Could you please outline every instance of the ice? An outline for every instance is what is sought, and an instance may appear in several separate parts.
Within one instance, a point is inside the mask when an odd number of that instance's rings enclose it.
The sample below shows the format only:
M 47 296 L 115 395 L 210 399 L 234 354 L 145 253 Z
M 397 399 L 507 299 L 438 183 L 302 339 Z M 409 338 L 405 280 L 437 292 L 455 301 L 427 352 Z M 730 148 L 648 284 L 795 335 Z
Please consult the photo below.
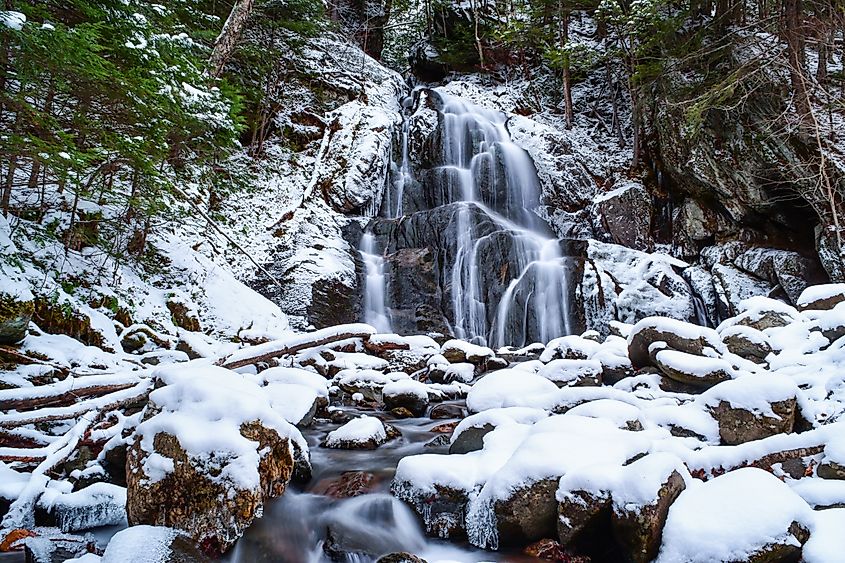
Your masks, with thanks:
M 126 524 L 126 488 L 109 483 L 95 483 L 78 491 L 62 493 L 49 487 L 39 500 L 39 506 L 53 513 L 57 520 L 58 525 L 63 532 L 73 532 L 103 526 Z

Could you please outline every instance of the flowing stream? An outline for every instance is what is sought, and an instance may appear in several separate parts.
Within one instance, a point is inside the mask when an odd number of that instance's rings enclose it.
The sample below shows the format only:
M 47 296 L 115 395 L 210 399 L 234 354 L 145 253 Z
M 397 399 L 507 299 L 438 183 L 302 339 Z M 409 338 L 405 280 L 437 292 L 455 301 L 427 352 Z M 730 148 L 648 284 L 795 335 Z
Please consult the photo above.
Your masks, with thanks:
M 540 203 L 540 183 L 533 163 L 527 152 L 511 141 L 505 114 L 478 106 L 438 90 L 425 90 L 439 101 L 439 153 L 418 160 L 435 161 L 424 182 L 416 181 L 409 151 L 410 126 L 413 104 L 405 100 L 406 118 L 401 132 L 402 160 L 387 191 L 381 217 L 400 222 L 415 213 L 427 213 L 436 208 L 454 206 L 448 224 L 426 236 L 439 237 L 445 229 L 451 232 L 450 247 L 439 251 L 438 263 L 442 270 L 441 294 L 449 297 L 439 304 L 455 337 L 493 346 L 512 345 L 520 346 L 535 341 L 544 342 L 571 332 L 568 283 L 570 264 L 563 254 L 559 243 L 536 213 Z M 384 263 L 390 260 L 388 244 L 382 244 L 383 251 L 377 264 L 372 233 L 368 231 L 361 241 L 361 251 L 366 263 L 365 319 L 388 322 L 380 326 L 390 326 L 391 305 L 385 295 L 385 286 L 394 282 Z M 395 247 L 410 246 L 436 248 L 439 242 L 432 240 L 406 241 L 411 237 L 394 235 L 391 242 Z M 416 197 L 417 207 L 405 203 L 414 188 L 425 192 Z M 421 209 L 418 201 L 430 202 L 427 208 Z
M 334 561 L 353 563 L 369 563 L 388 553 L 404 551 L 414 553 L 429 561 L 443 560 L 465 562 L 502 560 L 503 556 L 426 537 L 421 523 L 411 509 L 389 494 L 389 485 L 401 457 L 423 453 L 445 453 L 446 446 L 428 447 L 426 443 L 438 435 L 430 431 L 432 427 L 447 421 L 415 418 L 389 421 L 401 431 L 402 436 L 374 450 L 337 450 L 322 448 L 318 444 L 326 433 L 336 428 L 337 424 L 320 423 L 303 430 L 312 454 L 313 477 L 302 489 L 291 485 L 283 495 L 269 503 L 262 518 L 253 523 L 226 558 L 229 563 L 328 563 Z M 340 500 L 324 495 L 328 487 L 347 471 L 362 471 L 374 475 L 373 486 L 367 494 Z M 351 415 L 362 414 L 350 408 Z M 331 545 L 339 546 L 334 552 Z

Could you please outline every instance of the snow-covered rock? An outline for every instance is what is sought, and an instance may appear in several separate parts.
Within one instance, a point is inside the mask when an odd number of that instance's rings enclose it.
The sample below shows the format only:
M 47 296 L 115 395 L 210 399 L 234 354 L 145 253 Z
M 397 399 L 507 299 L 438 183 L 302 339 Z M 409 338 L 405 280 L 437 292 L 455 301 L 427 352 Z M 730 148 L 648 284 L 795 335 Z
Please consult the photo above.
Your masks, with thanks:
M 307 445 L 299 432 L 273 407 L 271 398 L 246 376 L 222 368 L 204 364 L 189 364 L 185 366 L 160 369 L 155 375 L 162 386 L 151 393 L 143 420 L 136 430 L 136 437 L 127 454 L 127 512 L 129 523 L 176 527 L 185 531 L 208 553 L 221 553 L 228 549 L 254 519 L 262 514 L 266 499 L 282 494 L 294 471 L 295 451 L 308 452 Z
M 665 317 L 649 317 L 640 321 L 632 328 L 628 338 L 628 352 L 630 360 L 635 367 L 653 365 L 652 354 L 654 344 L 662 342 L 670 349 L 703 357 L 707 348 L 714 352 L 720 352 L 726 350 L 718 333 L 712 329 Z
M 823 284 L 807 287 L 800 295 L 795 303 L 798 309 L 802 311 L 811 310 L 829 310 L 839 303 L 845 302 L 845 284 L 840 283 L 836 284 Z
M 351 420 L 336 430 L 329 432 L 322 445 L 329 448 L 346 449 L 373 449 L 398 436 L 398 432 L 393 427 L 386 425 L 379 419 L 371 416 L 362 416 Z
M 553 360 L 539 370 L 537 375 L 548 379 L 554 383 L 559 387 L 570 386 L 596 386 L 601 384 L 601 378 L 603 370 L 603 365 L 599 362 L 594 360 L 578 359 L 560 359 Z
M 429 403 L 429 395 L 427 386 L 421 382 L 411 379 L 404 379 L 387 384 L 382 390 L 383 400 L 386 409 L 403 408 L 407 409 L 416 416 L 422 416 L 425 412 Z
M 733 445 L 760 439 L 777 434 L 791 432 L 795 423 L 797 411 L 797 398 L 800 392 L 795 382 L 783 375 L 769 374 L 755 374 L 720 383 L 698 397 L 696 402 L 707 407 L 719 425 L 719 432 L 723 443 Z
M 185 562 L 201 561 L 206 559 L 193 542 L 191 538 L 178 529 L 161 526 L 138 525 L 119 531 L 112 537 L 101 558 L 101 563 L 166 563 L 178 561 Z
M 659 555 L 656 561 L 660 563 L 677 562 L 748 561 L 758 563 L 766 561 L 794 561 L 800 558 L 802 544 L 806 542 L 815 517 L 809 506 L 785 484 L 766 471 L 754 468 L 743 468 L 728 473 L 705 483 L 688 487 L 678 498 L 669 510 Z
M 471 389 L 467 397 L 467 407 L 472 412 L 479 412 L 493 408 L 522 406 L 533 407 L 540 407 L 551 404 L 558 388 L 554 383 L 543 377 L 515 369 L 506 369 L 491 373 L 480 379 Z

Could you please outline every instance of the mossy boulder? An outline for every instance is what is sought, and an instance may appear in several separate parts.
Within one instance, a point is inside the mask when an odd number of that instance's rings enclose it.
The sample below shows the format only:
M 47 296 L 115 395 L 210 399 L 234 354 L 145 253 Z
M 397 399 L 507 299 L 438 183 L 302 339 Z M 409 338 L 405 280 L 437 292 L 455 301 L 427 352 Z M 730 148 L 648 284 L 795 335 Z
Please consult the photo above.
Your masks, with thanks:
M 34 300 L 27 283 L 20 278 L 9 274 L 0 269 L 0 309 L 0 344 L 16 344 L 25 338 L 28 326 L 34 312 Z

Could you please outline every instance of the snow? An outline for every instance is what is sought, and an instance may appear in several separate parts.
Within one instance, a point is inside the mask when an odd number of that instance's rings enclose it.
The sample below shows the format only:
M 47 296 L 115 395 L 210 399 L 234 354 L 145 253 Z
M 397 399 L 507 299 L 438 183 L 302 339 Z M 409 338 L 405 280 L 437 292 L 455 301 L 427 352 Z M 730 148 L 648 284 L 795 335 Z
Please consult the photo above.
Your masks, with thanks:
M 245 361 L 259 355 L 281 355 L 294 348 L 307 346 L 314 342 L 326 340 L 336 340 L 346 334 L 360 334 L 367 335 L 376 333 L 375 329 L 367 324 L 355 324 L 335 326 L 304 334 L 289 334 L 281 338 L 261 344 L 244 348 L 234 352 L 226 357 L 225 361 L 230 364 Z M 228 296 L 227 300 L 232 298 Z
M 385 428 L 382 422 L 377 418 L 370 416 L 361 416 L 361 417 L 353 419 L 337 429 L 329 433 L 326 438 L 326 445 L 329 447 L 339 447 L 345 442 L 363 443 L 373 439 L 377 442 L 384 441 L 387 437 Z
M 4 11 L 0 11 L 0 23 L 11 29 L 19 31 L 22 29 L 27 20 L 25 14 L 16 11 L 6 10 Z
M 318 396 L 324 397 L 328 397 L 328 381 L 323 377 L 305 369 L 289 367 L 275 367 L 260 371 L 259 378 L 266 384 L 279 383 L 294 384 L 309 387 L 317 392 Z
M 470 363 L 456 363 L 448 366 L 445 371 L 444 380 L 447 381 L 456 381 L 464 383 L 469 383 L 475 378 L 475 366 Z
M 571 494 L 581 490 L 595 494 L 610 493 L 616 511 L 630 510 L 656 502 L 661 488 L 672 473 L 677 472 L 688 485 L 693 480 L 686 468 L 679 458 L 669 453 L 652 453 L 641 458 L 628 465 L 607 464 L 585 465 L 567 473 L 560 479 L 555 498 L 560 502 L 574 498 Z
M 793 491 L 803 498 L 807 503 L 813 507 L 826 507 L 834 505 L 845 506 L 845 480 L 826 479 L 818 478 L 804 478 L 797 480 L 787 481 Z
M 682 373 L 698 377 L 705 377 L 722 372 L 732 377 L 736 377 L 737 375 L 732 365 L 722 358 L 715 358 L 696 355 L 669 349 L 658 351 L 655 357 L 658 363 L 663 364 Z
M 546 347 L 538 359 L 546 364 L 556 358 L 577 357 L 589 358 L 599 350 L 601 345 L 593 340 L 583 338 L 576 335 L 570 335 L 551 340 Z
M 686 340 L 696 340 L 700 339 L 708 346 L 714 350 L 723 352 L 725 348 L 717 331 L 716 330 L 671 318 L 665 317 L 648 317 L 637 322 L 630 331 L 627 341 L 629 346 L 638 333 L 648 329 L 652 329 L 660 333 L 666 333 L 677 336 Z
M 817 512 L 815 516 L 815 521 L 810 538 L 803 547 L 802 554 L 802 560 L 806 563 L 827 563 L 841 559 L 842 555 L 845 551 L 845 535 L 841 534 L 845 526 L 845 507 Z
M 557 386 L 546 378 L 518 370 L 510 369 L 503 369 L 486 375 L 473 386 L 466 399 L 468 409 L 472 412 L 478 412 L 499 407 L 526 406 L 541 406 L 550 402 L 558 390 Z
M 796 540 L 787 532 L 793 521 L 811 529 L 814 516 L 809 506 L 785 484 L 766 471 L 754 468 L 741 468 L 707 482 L 688 487 L 671 506 L 663 534 L 663 539 L 657 562 L 664 563 L 679 561 L 699 562 L 747 560 L 751 554 L 771 542 L 797 544 Z
M 0 461 L 0 495 L 3 499 L 12 500 L 16 499 L 24 489 L 29 479 L 27 474 L 17 472 L 4 462 Z
M 480 428 L 486 425 L 491 426 L 495 428 L 503 425 L 516 424 L 531 425 L 540 420 L 550 415 L 545 410 L 526 407 L 507 407 L 503 408 L 494 408 L 471 415 L 461 420 L 454 430 L 449 442 L 454 443 L 461 434 L 470 428 Z
M 39 506 L 48 510 L 55 510 L 58 526 L 65 532 L 79 531 L 102 526 L 118 525 L 126 523 L 126 488 L 109 483 L 102 482 L 93 484 L 75 492 L 61 492 L 49 487 L 39 499 Z

